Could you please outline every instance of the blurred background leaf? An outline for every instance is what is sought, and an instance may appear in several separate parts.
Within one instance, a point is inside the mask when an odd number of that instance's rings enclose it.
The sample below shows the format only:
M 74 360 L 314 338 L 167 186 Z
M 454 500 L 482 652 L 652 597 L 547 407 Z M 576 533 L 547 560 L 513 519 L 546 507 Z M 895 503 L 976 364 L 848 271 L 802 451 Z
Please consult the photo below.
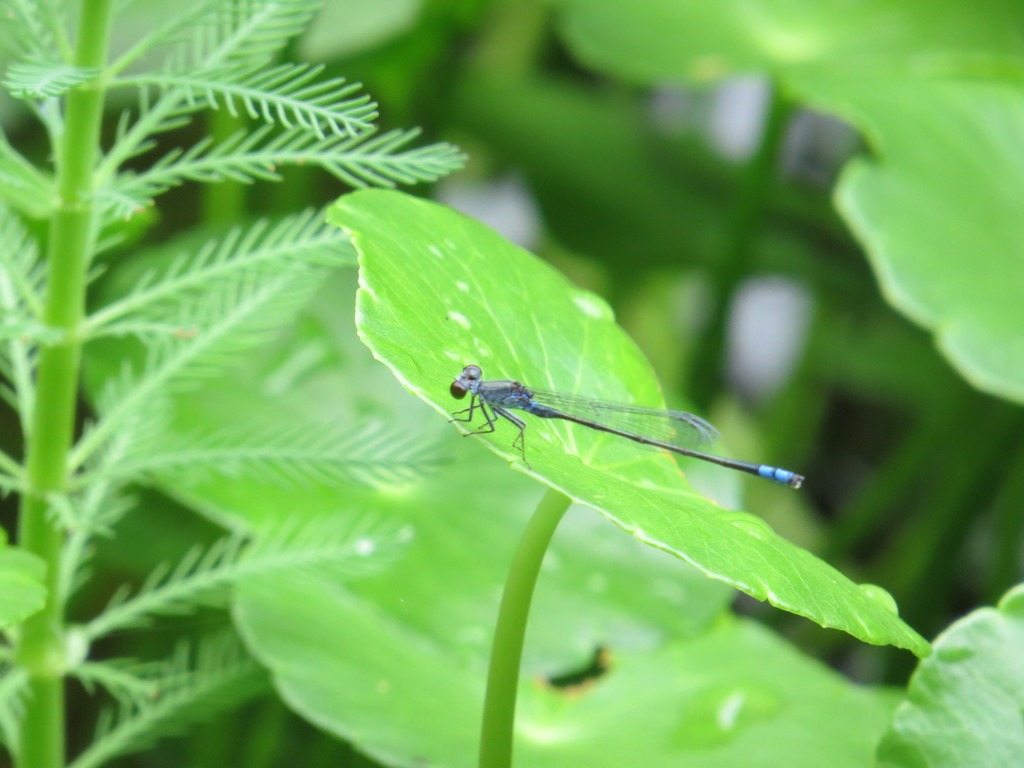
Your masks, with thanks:
M 559 1 L 565 37 L 581 60 L 604 71 L 646 84 L 686 79 L 703 80 L 750 72 L 776 77 L 782 87 L 813 107 L 840 115 L 866 134 L 878 157 L 851 165 L 838 187 L 839 208 L 866 247 L 885 297 L 912 319 L 936 333 L 939 347 L 975 386 L 1017 401 L 1024 400 L 1024 341 L 1018 331 L 1024 322 L 1018 297 L 1024 289 L 1017 254 L 1016 191 L 1024 181 L 1024 172 L 1011 137 L 1018 136 L 1024 106 L 1018 86 L 1024 74 L 1024 43 L 1016 32 L 1020 7 L 1003 0 L 992 0 L 951 15 L 931 13 L 929 4 L 870 2 L 851 7 L 841 3 L 762 2 L 754 13 L 745 3 L 724 2 L 709 10 L 699 4 L 648 0 L 627 7 L 624 3 Z

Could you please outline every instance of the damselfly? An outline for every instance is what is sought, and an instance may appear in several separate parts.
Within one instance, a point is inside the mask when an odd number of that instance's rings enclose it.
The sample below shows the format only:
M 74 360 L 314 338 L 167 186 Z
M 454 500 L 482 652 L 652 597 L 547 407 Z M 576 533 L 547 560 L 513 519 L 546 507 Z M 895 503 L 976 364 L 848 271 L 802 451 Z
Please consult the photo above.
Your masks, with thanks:
M 518 446 L 525 462 L 525 421 L 510 411 L 521 410 L 541 418 L 561 419 L 647 445 L 762 477 L 779 484 L 799 489 L 805 478 L 789 470 L 726 458 L 696 450 L 693 446 L 711 444 L 719 434 L 708 422 L 690 413 L 595 400 L 580 396 L 528 387 L 515 380 L 482 380 L 482 371 L 478 365 L 467 365 L 449 387 L 452 396 L 459 400 L 471 394 L 470 407 L 453 414 L 453 421 L 470 422 L 478 409 L 487 423 L 468 435 L 494 432 L 497 417 L 504 418 L 518 428 L 519 433 L 512 446 Z

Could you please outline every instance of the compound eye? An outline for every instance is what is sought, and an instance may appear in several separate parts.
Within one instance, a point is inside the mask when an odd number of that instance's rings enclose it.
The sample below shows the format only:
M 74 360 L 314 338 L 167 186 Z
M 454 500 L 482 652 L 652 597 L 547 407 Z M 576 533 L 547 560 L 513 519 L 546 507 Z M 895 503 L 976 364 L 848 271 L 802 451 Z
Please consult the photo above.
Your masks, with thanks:
M 473 390 L 472 383 L 480 380 L 482 375 L 481 369 L 475 365 L 467 365 L 456 379 L 450 384 L 450 392 L 453 397 L 457 399 L 463 399 L 467 393 Z

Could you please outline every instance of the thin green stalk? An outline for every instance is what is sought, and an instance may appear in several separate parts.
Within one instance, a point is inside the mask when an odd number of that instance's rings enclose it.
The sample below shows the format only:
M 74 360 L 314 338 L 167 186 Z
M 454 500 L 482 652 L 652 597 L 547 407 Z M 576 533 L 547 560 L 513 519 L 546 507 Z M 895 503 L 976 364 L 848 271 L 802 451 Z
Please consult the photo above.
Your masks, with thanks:
M 67 457 L 73 435 L 81 349 L 79 330 L 83 319 L 87 269 L 95 237 L 93 208 L 90 199 L 104 97 L 102 83 L 93 83 L 71 92 L 67 98 L 65 128 L 57 153 L 58 208 L 50 224 L 48 247 L 48 278 L 44 317 L 47 325 L 64 331 L 61 341 L 40 349 L 35 401 L 26 446 L 26 492 L 22 498 L 19 526 L 21 546 L 42 558 L 47 564 L 48 599 L 42 611 L 28 619 L 22 626 L 17 659 L 30 678 L 21 727 L 18 760 L 19 768 L 58 768 L 64 764 L 63 611 L 59 587 L 62 534 L 47 514 L 46 494 L 63 489 L 67 479 Z M 74 62 L 78 67 L 101 68 L 107 60 L 111 0 L 83 0 L 79 18 L 81 23 Z
M 569 497 L 550 489 L 539 504 L 524 533 L 510 567 L 503 594 L 491 653 L 484 707 L 478 768 L 510 768 L 512 764 L 513 733 L 518 680 L 527 620 L 534 587 L 542 562 L 555 530 L 570 503 Z
M 734 294 L 742 281 L 748 274 L 762 220 L 775 184 L 775 165 L 792 109 L 790 102 L 781 95 L 777 84 L 772 83 L 768 109 L 760 142 L 756 151 L 745 167 L 742 182 L 727 222 L 727 241 L 719 263 L 715 265 L 712 277 L 713 303 L 712 316 L 694 354 L 687 393 L 696 405 L 706 408 L 721 387 L 723 352 L 725 346 L 728 320 Z
M 1008 479 L 1001 487 L 990 526 L 986 528 L 991 555 L 987 559 L 983 594 L 987 603 L 994 604 L 1019 580 L 1019 554 L 1020 542 L 1024 540 L 1024 513 L 1019 502 L 1024 496 L 1024 447 L 1018 446 L 1013 453 Z
M 885 458 L 874 477 L 846 506 L 839 521 L 829 533 L 827 545 L 823 557 L 832 563 L 848 559 L 867 544 L 885 528 L 887 518 L 913 487 L 923 468 L 927 468 L 935 453 L 935 446 L 948 444 L 949 436 L 962 428 L 962 413 L 971 411 L 966 406 L 971 399 L 970 394 L 957 387 L 948 400 L 944 400 L 940 407 L 926 408 L 906 436 Z
M 1020 442 L 1024 416 L 1018 409 L 1001 402 L 978 397 L 969 411 L 972 415 L 972 438 L 963 440 L 962 430 L 951 427 L 950 436 L 942 444 L 949 447 L 932 460 L 939 468 L 910 523 L 890 548 L 876 573 L 881 573 L 878 583 L 886 584 L 898 601 L 903 619 L 928 635 L 944 624 L 941 614 L 952 604 L 955 575 L 965 562 L 965 549 L 972 540 L 969 533 L 977 524 L 976 510 L 989 508 L 998 489 L 1004 487 Z

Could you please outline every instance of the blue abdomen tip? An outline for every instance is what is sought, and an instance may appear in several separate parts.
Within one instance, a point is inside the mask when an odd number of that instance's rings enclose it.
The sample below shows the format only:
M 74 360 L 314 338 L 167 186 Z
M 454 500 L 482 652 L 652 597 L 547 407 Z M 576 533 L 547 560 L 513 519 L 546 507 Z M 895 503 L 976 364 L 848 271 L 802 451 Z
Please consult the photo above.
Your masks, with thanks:
M 796 488 L 800 487 L 804 479 L 803 477 L 791 471 L 766 465 L 761 465 L 758 470 L 758 474 L 762 477 L 783 485 L 787 485 Z

